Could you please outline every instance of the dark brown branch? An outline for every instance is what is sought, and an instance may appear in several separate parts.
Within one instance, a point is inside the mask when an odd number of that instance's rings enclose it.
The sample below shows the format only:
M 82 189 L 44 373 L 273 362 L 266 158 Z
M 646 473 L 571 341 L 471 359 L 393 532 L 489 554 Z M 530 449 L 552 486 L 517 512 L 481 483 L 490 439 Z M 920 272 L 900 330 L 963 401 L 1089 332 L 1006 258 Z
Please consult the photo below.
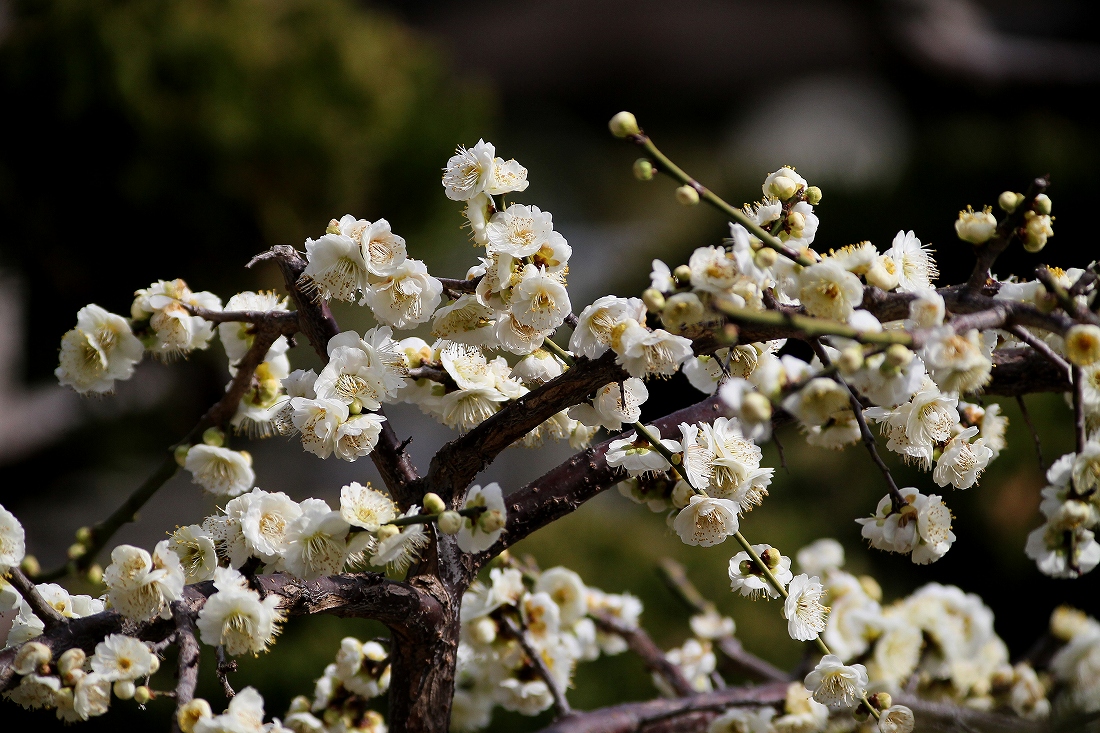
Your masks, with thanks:
M 745 650 L 741 642 L 732 635 L 726 635 L 715 640 L 718 648 L 726 662 L 727 671 L 736 674 L 741 674 L 757 680 L 772 682 L 790 679 L 788 674 L 770 663 Z M 713 603 L 704 598 L 687 576 L 685 569 L 680 563 L 666 557 L 660 561 L 661 576 L 669 587 L 689 608 L 699 614 L 718 613 Z
M 572 711 L 563 691 L 558 685 L 554 677 L 542 656 L 531 644 L 525 630 L 521 628 L 510 617 L 504 616 L 502 620 L 502 626 L 507 636 L 517 641 L 538 675 L 546 685 L 552 694 L 556 717 L 561 717 L 571 715 Z
M 229 674 L 236 672 L 238 668 L 236 660 L 228 658 L 225 651 L 224 646 L 219 645 L 216 649 L 216 657 L 217 661 L 216 672 L 216 676 L 221 684 L 225 695 L 227 699 L 232 699 L 236 694 L 229 679 Z
M 12 567 L 8 581 L 28 604 L 33 612 L 43 623 L 46 630 L 48 631 L 56 627 L 65 625 L 67 621 L 58 610 L 45 601 L 33 583 L 23 572 L 19 567 Z
M 173 602 L 172 607 L 173 618 L 176 628 L 175 636 L 178 647 L 177 683 L 175 691 L 177 710 L 193 700 L 198 680 L 200 649 L 192 616 L 182 602 Z M 179 733 L 178 717 L 173 719 L 173 733 Z
M 458 293 L 474 293 L 481 278 L 481 276 L 471 279 L 436 278 L 442 285 L 444 289 Z
M 1017 338 L 1041 354 L 1048 360 L 1060 368 L 1068 378 L 1070 374 L 1070 364 L 1062 357 L 1053 350 L 1048 344 L 1032 335 L 1027 329 L 1019 325 L 1013 325 L 1008 330 Z
M 1079 366 L 1073 365 L 1071 371 L 1071 375 L 1073 390 L 1072 394 L 1073 402 L 1076 452 L 1079 456 L 1083 451 L 1087 440 L 1086 419 L 1084 400 L 1084 382 L 1083 371 Z
M 596 626 L 606 633 L 614 634 L 624 639 L 632 652 L 638 655 L 648 670 L 661 677 L 678 696 L 683 697 L 694 695 L 695 691 L 678 666 L 669 661 L 664 653 L 642 627 L 629 627 L 607 614 L 598 612 L 592 615 Z
M 1025 401 L 1023 395 L 1017 395 L 1016 399 L 1025 422 L 1031 434 L 1035 447 L 1040 469 L 1044 473 L 1047 471 L 1043 457 L 1041 439 L 1032 421 Z
M 291 336 L 298 331 L 298 314 L 293 311 L 216 311 L 184 304 L 183 306 L 191 315 L 196 316 L 213 323 L 242 322 L 256 324 L 272 324 L 278 326 L 283 335 Z

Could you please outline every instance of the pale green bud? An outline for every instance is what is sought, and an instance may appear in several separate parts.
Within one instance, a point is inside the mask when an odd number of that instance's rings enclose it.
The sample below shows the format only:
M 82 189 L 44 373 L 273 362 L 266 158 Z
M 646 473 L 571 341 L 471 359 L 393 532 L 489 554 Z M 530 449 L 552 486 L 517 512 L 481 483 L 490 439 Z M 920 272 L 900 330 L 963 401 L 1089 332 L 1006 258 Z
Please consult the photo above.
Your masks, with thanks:
M 689 266 L 685 265 L 680 265 L 674 269 L 673 274 L 679 284 L 686 284 L 690 282 L 691 276 L 691 270 Z
M 885 363 L 897 368 L 902 368 L 908 365 L 912 360 L 914 355 L 912 351 L 900 344 L 893 344 L 885 350 Z
M 464 519 L 458 512 L 452 511 L 445 511 L 440 514 L 438 521 L 438 525 L 440 532 L 446 535 L 453 535 L 458 533 L 462 526 Z
M 28 577 L 33 578 L 41 573 L 41 566 L 35 555 L 27 554 L 20 563 L 20 568 Z
M 1040 252 L 1046 245 L 1048 238 L 1053 235 L 1052 220 L 1049 215 L 1037 214 L 1033 211 L 1027 211 L 1025 215 L 1025 234 L 1023 244 L 1025 250 L 1032 253 Z
M 340 230 L 339 221 L 336 219 L 331 219 L 326 228 L 325 233 L 328 234 L 340 234 Z
M 68 559 L 75 560 L 86 554 L 87 548 L 83 543 L 72 543 L 67 550 Z
M 779 550 L 773 547 L 764 551 L 760 556 L 761 559 L 770 570 L 774 570 L 778 568 L 781 560 L 781 554 Z
M 87 545 L 92 541 L 92 531 L 90 527 L 86 526 L 83 526 L 77 529 L 74 536 L 77 542 Z
M 1088 366 L 1100 361 L 1100 327 L 1090 324 L 1078 324 L 1070 328 L 1065 335 L 1065 344 L 1066 358 L 1073 364 L 1080 366 Z
M 755 252 L 754 256 L 755 264 L 762 269 L 768 268 L 774 266 L 778 260 L 778 254 L 775 250 L 768 247 L 762 247 Z
M 205 430 L 202 435 L 202 441 L 207 445 L 217 447 L 222 447 L 225 443 L 225 435 L 223 431 L 216 427 L 210 427 Z
M 640 133 L 640 128 L 634 115 L 627 111 L 621 111 L 612 117 L 609 123 L 609 129 L 614 136 L 620 138 L 624 138 Z
M 140 705 L 144 705 L 151 700 L 153 696 L 149 686 L 142 685 L 137 687 L 134 692 L 133 698 L 136 703 Z
M 838 368 L 845 374 L 851 374 L 860 369 L 863 365 L 864 357 L 862 348 L 856 344 L 841 351 L 837 363 Z
M 749 422 L 760 423 L 765 422 L 770 420 L 772 415 L 772 406 L 770 401 L 763 395 L 758 392 L 749 392 L 743 396 L 741 404 L 741 414 L 744 419 Z
M 678 202 L 686 206 L 693 206 L 699 204 L 699 193 L 694 187 L 687 185 L 679 186 L 675 191 L 675 195 Z
M 439 495 L 432 492 L 430 492 L 424 495 L 422 504 L 424 509 L 427 514 L 439 514 L 445 511 L 447 507 Z
M 363 411 L 363 405 L 357 398 L 353 398 L 350 404 L 348 405 L 349 415 L 360 415 Z
M 391 524 L 385 524 L 380 527 L 376 534 L 379 540 L 384 540 L 394 536 L 400 532 L 400 528 Z
M 869 702 L 878 710 L 884 710 L 892 706 L 892 698 L 890 694 L 886 692 L 878 692 L 868 698 Z
M 1045 194 L 1040 194 L 1036 196 L 1033 207 L 1034 211 L 1042 215 L 1050 215 L 1052 210 L 1052 200 Z
M 491 533 L 504 527 L 505 519 L 499 510 L 491 510 L 482 513 L 478 519 L 478 523 L 481 529 L 487 533 Z
M 819 204 L 822 198 L 822 192 L 820 188 L 816 186 L 810 186 L 805 193 L 806 201 L 815 206 Z
M 998 197 L 998 206 L 1004 211 L 1008 213 L 1014 212 L 1024 198 L 1023 194 L 1010 191 L 1005 191 Z
M 638 158 L 633 165 L 633 173 L 636 179 L 643 181 L 648 181 L 654 179 L 655 171 L 651 161 L 645 158 Z
M 657 313 L 663 310 L 666 301 L 664 295 L 658 290 L 654 288 L 649 288 L 642 292 L 642 300 L 649 313 Z
M 738 567 L 739 573 L 742 575 L 758 574 L 759 570 L 755 562 L 751 560 L 742 560 Z
M 113 688 L 114 695 L 121 700 L 128 700 L 134 698 L 136 689 L 135 683 L 131 680 L 119 680 L 114 683 Z
M 180 444 L 174 450 L 174 458 L 177 464 L 182 467 L 184 465 L 191 446 L 186 444 Z

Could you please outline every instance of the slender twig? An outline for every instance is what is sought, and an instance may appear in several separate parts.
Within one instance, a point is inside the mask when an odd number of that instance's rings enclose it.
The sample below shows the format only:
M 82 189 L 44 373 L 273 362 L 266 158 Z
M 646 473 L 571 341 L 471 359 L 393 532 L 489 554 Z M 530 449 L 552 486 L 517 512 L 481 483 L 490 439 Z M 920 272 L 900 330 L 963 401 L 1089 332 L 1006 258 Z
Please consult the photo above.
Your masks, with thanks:
M 504 628 L 509 636 L 517 641 L 524 653 L 528 658 L 536 672 L 547 686 L 552 694 L 556 716 L 560 718 L 570 715 L 572 711 L 563 691 L 559 686 L 541 654 L 533 646 L 524 629 L 519 626 L 512 618 L 505 616 L 501 619 Z
M 224 646 L 220 645 L 216 648 L 217 664 L 216 675 L 222 685 L 225 696 L 231 700 L 236 694 L 228 678 L 229 674 L 237 671 L 237 661 L 227 657 Z
M 1023 395 L 1017 395 L 1016 399 L 1025 422 L 1031 434 L 1035 447 L 1041 472 L 1045 473 L 1046 469 L 1045 462 L 1043 458 L 1041 439 L 1032 421 L 1025 401 Z
M 831 377 L 848 392 L 850 405 L 855 419 L 859 428 L 862 440 L 873 461 L 879 469 L 883 476 L 887 485 L 894 511 L 898 512 L 904 507 L 906 503 L 894 479 L 890 470 L 878 452 L 876 440 L 867 423 L 863 411 L 863 407 L 856 393 L 837 371 Z M 819 340 L 813 340 L 813 347 L 823 365 L 831 365 L 831 360 Z
M 43 623 L 46 630 L 50 630 L 56 627 L 65 625 L 67 621 L 56 608 L 47 603 L 33 583 L 23 572 L 19 567 L 12 567 L 10 573 L 9 582 L 29 606 L 34 613 Z
M 256 324 L 276 324 L 284 335 L 291 335 L 298 331 L 298 317 L 296 311 L 216 311 L 184 304 L 184 308 L 190 313 L 213 323 L 242 322 Z
M 425 514 L 396 518 L 384 524 L 400 527 L 418 524 L 428 524 L 438 521 L 440 514 Z M 488 508 L 484 506 L 478 506 L 455 511 L 461 516 L 476 518 Z
M 794 250 L 771 233 L 762 228 L 742 211 L 726 202 L 680 168 L 659 150 L 648 136 L 642 132 L 629 138 L 636 144 L 643 148 L 656 162 L 655 168 L 684 184 L 693 188 L 698 192 L 700 198 L 743 226 L 766 246 L 778 252 L 798 264 L 805 266 L 815 264 L 813 259 Z
M 175 694 L 177 710 L 191 701 L 194 697 L 198 679 L 200 654 L 200 648 L 195 632 L 194 621 L 189 611 L 181 601 L 172 602 L 172 613 L 176 628 L 176 636 L 178 647 L 178 663 L 177 674 L 178 678 Z M 173 731 L 179 731 L 178 718 L 173 721 Z
M 661 677 L 678 696 L 690 696 L 696 692 L 679 667 L 671 662 L 646 632 L 641 627 L 629 627 L 606 613 L 598 612 L 593 615 L 593 620 L 601 630 L 622 637 L 632 651 L 640 657 L 647 669 Z
M 1067 378 L 1070 374 L 1070 365 L 1062 356 L 1058 354 L 1047 344 L 1030 333 L 1024 326 L 1018 325 L 1013 325 L 1008 329 L 1016 338 L 1025 343 L 1053 363 L 1065 371 Z
M 734 323 L 776 327 L 786 327 L 794 329 L 804 338 L 809 337 L 833 335 L 855 340 L 861 343 L 886 345 L 899 344 L 910 346 L 916 346 L 914 336 L 903 330 L 886 330 L 879 332 L 861 331 L 841 322 L 794 313 L 786 310 L 778 311 L 755 310 L 737 306 L 727 300 L 717 299 L 712 302 L 712 306 Z
M 576 365 L 576 361 L 574 356 L 554 342 L 549 336 L 543 341 L 543 347 L 552 352 L 568 366 L 572 367 Z
M 572 329 L 576 329 L 579 322 L 577 317 L 574 313 L 570 312 L 565 318 L 565 323 Z

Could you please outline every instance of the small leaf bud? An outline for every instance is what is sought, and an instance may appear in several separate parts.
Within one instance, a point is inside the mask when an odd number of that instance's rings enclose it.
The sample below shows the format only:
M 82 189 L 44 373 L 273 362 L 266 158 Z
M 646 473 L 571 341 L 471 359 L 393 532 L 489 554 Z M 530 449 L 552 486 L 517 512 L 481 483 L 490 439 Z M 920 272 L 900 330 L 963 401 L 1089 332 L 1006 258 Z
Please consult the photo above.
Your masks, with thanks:
M 137 687 L 134 691 L 133 696 L 134 701 L 139 705 L 144 705 L 150 701 L 153 696 L 149 686 L 142 685 Z
M 901 344 L 893 344 L 885 350 L 885 362 L 896 368 L 901 368 L 905 367 L 912 362 L 914 356 L 913 352 Z
M 80 543 L 86 545 L 90 543 L 92 539 L 92 531 L 90 527 L 86 526 L 81 526 L 75 533 L 75 540 Z
M 846 348 L 841 352 L 836 362 L 841 372 L 847 375 L 853 374 L 863 366 L 864 356 L 862 348 L 858 345 L 854 345 Z
M 998 197 L 998 206 L 1004 211 L 1008 213 L 1014 212 L 1024 198 L 1023 194 L 1010 191 L 1005 191 Z
M 649 181 L 654 177 L 655 171 L 651 161 L 645 158 L 638 158 L 633 165 L 633 173 L 636 179 L 643 181 Z
M 811 186 L 806 189 L 805 196 L 807 202 L 812 205 L 815 206 L 819 204 L 822 198 L 822 192 L 820 188 L 816 186 Z
M 665 299 L 663 294 L 658 290 L 654 288 L 649 288 L 642 292 L 642 300 L 649 313 L 658 313 L 665 307 Z
M 1088 366 L 1100 361 L 1100 327 L 1090 324 L 1078 324 L 1070 328 L 1065 335 L 1065 344 L 1066 358 L 1073 364 L 1079 366 Z
M 71 560 L 75 560 L 85 555 L 87 551 L 87 547 L 80 543 L 74 543 L 67 548 L 67 557 Z
M 443 511 L 438 520 L 438 525 L 440 532 L 446 535 L 453 535 L 459 532 L 463 523 L 463 517 L 455 511 Z
M 505 519 L 501 512 L 497 510 L 491 510 L 483 512 L 479 517 L 478 520 L 479 527 L 486 533 L 492 533 L 504 527 Z
M 127 679 L 121 679 L 114 683 L 114 697 L 116 697 L 120 700 L 131 700 L 134 696 L 134 691 L 136 688 L 134 685 L 133 680 Z
M 80 647 L 75 647 L 69 649 L 62 653 L 58 660 L 58 671 L 63 675 L 75 669 L 81 669 L 86 661 L 87 658 L 85 652 Z
M 222 447 L 225 443 L 225 435 L 223 431 L 216 427 L 210 427 L 205 430 L 202 435 L 202 440 L 204 444 L 216 447 Z
M 177 721 L 182 733 L 193 733 L 195 725 L 198 720 L 213 717 L 212 710 L 208 702 L 201 698 L 195 698 L 184 705 L 180 706 L 177 711 Z
M 749 392 L 743 396 L 741 406 L 741 415 L 744 420 L 754 423 L 762 423 L 770 420 L 772 415 L 772 406 L 770 401 L 763 395 L 758 392 Z
M 29 554 L 25 556 L 20 564 L 21 569 L 28 577 L 33 578 L 37 576 L 41 573 L 41 566 L 35 555 Z
M 447 509 L 446 505 L 438 494 L 430 492 L 424 495 L 422 504 L 426 513 L 431 514 L 439 514 L 443 512 Z
M 187 444 L 180 444 L 174 450 L 174 458 L 177 464 L 182 467 L 184 465 L 191 446 Z
M 621 111 L 613 116 L 609 122 L 609 129 L 614 136 L 620 138 L 624 138 L 640 133 L 640 128 L 634 115 L 627 111 Z
M 774 266 L 778 260 L 778 253 L 769 247 L 762 247 L 755 252 L 754 256 L 755 264 L 760 268 L 764 269 Z
M 773 547 L 771 547 L 761 553 L 760 558 L 770 570 L 774 570 L 778 568 L 781 560 L 781 554 L 779 550 Z
M 675 191 L 675 195 L 678 202 L 686 206 L 693 206 L 699 204 L 699 193 L 694 187 L 687 185 L 679 186 Z
M 43 665 L 48 665 L 52 658 L 52 652 L 49 647 L 40 642 L 32 641 L 23 645 L 16 655 L 11 667 L 15 673 L 21 675 L 37 674 Z
M 686 265 L 680 265 L 672 272 L 679 284 L 684 285 L 690 283 L 691 277 L 691 268 Z
M 1042 215 L 1050 215 L 1052 210 L 1052 200 L 1045 194 L 1040 194 L 1036 196 L 1033 207 L 1033 210 Z
M 394 536 L 400 532 L 400 528 L 391 524 L 385 524 L 380 527 L 376 533 L 379 540 L 384 540 Z

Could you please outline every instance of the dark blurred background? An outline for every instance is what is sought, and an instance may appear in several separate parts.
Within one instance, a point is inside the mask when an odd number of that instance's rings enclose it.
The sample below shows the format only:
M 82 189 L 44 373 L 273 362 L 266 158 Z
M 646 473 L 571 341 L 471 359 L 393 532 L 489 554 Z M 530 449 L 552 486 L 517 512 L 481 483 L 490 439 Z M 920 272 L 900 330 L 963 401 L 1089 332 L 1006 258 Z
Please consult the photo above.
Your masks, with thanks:
M 569 286 L 576 309 L 607 292 L 638 294 L 655 255 L 675 264 L 727 233 L 718 213 L 675 205 L 669 181 L 638 183 L 629 171 L 636 153 L 607 135 L 606 120 L 629 108 L 667 153 L 731 202 L 753 201 L 767 172 L 788 163 L 824 189 L 818 249 L 869 239 L 884 249 L 898 229 L 911 229 L 936 248 L 944 283 L 964 278 L 973 260 L 951 228 L 960 207 L 992 204 L 1003 189 L 1023 190 L 1034 175 L 1051 173 L 1056 235 L 1042 254 L 1009 253 L 997 273 L 1028 276 L 1039 263 L 1082 266 L 1097 255 L 1091 220 L 1098 153 L 1096 121 L 1087 101 L 1100 89 L 1099 6 L 1071 0 L 814 2 L 607 0 L 356 2 L 349 0 L 0 0 L 0 501 L 25 523 L 29 548 L 48 569 L 60 562 L 76 528 L 104 518 L 219 395 L 227 378 L 220 346 L 168 366 L 147 361 L 113 397 L 80 400 L 53 379 L 59 339 L 89 301 L 126 315 L 134 289 L 176 276 L 226 299 L 238 290 L 279 287 L 275 271 L 242 267 L 251 256 L 275 243 L 300 244 L 341 214 L 388 219 L 435 275 L 461 277 L 474 259 L 457 205 L 442 196 L 438 172 L 455 146 L 485 137 L 529 168 L 531 186 L 521 199 L 549 210 L 575 250 Z M 934 579 L 980 593 L 997 614 L 997 629 L 1016 656 L 1025 652 L 1061 601 L 1100 613 L 1096 575 L 1074 582 L 1045 580 L 1023 554 L 1024 537 L 1037 524 L 1042 475 L 1015 400 L 998 400 L 1011 420 L 1010 446 L 974 490 L 947 493 L 959 539 L 945 559 L 930 567 L 864 549 L 853 518 L 870 512 L 884 491 L 864 452 L 810 449 L 790 430 L 782 432 L 788 469 L 778 469 L 771 497 L 744 522 L 749 535 L 790 552 L 820 536 L 835 536 L 847 547 L 852 571 L 874 573 L 891 601 Z M 545 568 L 563 562 L 606 591 L 633 591 L 645 601 L 644 623 L 666 648 L 687 637 L 686 613 L 656 579 L 655 561 L 668 554 L 685 562 L 698 585 L 736 620 L 746 646 L 783 665 L 794 665 L 802 650 L 788 640 L 778 610 L 728 595 L 725 551 L 688 548 L 666 532 L 663 518 L 610 492 L 522 544 Z M 243 662 L 235 684 L 257 684 L 278 716 L 294 694 L 307 694 L 344 634 L 376 635 L 370 623 L 319 618 L 294 621 L 269 656 Z M 279 439 L 252 445 L 260 487 L 333 500 L 348 480 L 378 479 L 369 463 L 324 462 Z M 178 475 L 117 538 L 149 547 L 173 527 L 201 519 L 214 503 Z M 639 661 L 624 655 L 581 666 L 570 701 L 582 709 L 654 694 Z M 510 449 L 483 477 L 514 489 L 569 455 L 567 445 L 534 452 Z M 1059 394 L 1028 398 L 1048 462 L 1073 448 L 1067 411 Z M 172 706 L 162 699 L 144 713 L 120 701 L 84 729 L 163 729 Z M 389 411 L 399 435 L 416 434 L 411 448 L 421 468 L 449 434 L 410 408 Z M 700 396 L 678 378 L 656 389 L 647 410 L 657 415 Z M 373 325 L 362 308 L 336 311 L 347 329 Z M 7 706 L 12 728 L 49 723 L 48 714 L 24 715 Z M 498 712 L 494 729 L 534 728 L 535 722 Z M 931 477 L 897 467 L 903 482 L 932 492 Z M 314 366 L 314 356 L 299 348 L 290 354 L 294 367 Z M 218 687 L 205 678 L 202 692 L 220 706 Z M 169 659 L 158 687 L 172 686 Z M 780 465 L 773 445 L 767 465 Z

